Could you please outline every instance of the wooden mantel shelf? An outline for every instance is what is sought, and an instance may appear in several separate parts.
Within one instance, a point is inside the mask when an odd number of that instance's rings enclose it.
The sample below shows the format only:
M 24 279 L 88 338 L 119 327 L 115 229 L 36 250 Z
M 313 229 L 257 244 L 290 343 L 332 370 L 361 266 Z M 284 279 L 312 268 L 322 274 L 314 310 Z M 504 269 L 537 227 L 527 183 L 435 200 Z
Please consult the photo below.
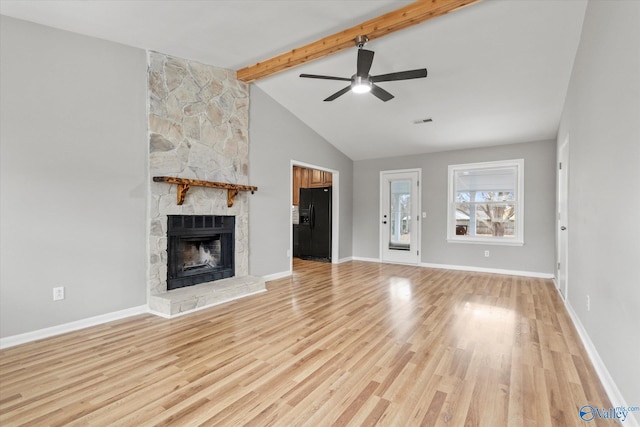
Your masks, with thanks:
M 198 186 L 211 188 L 226 189 L 227 191 L 227 203 L 228 207 L 232 207 L 234 203 L 234 199 L 239 191 L 251 191 L 252 194 L 259 189 L 254 186 L 235 184 L 208 181 L 164 176 L 157 176 L 152 178 L 154 182 L 163 182 L 178 185 L 177 200 L 177 205 L 182 205 L 184 201 L 187 192 L 191 186 Z

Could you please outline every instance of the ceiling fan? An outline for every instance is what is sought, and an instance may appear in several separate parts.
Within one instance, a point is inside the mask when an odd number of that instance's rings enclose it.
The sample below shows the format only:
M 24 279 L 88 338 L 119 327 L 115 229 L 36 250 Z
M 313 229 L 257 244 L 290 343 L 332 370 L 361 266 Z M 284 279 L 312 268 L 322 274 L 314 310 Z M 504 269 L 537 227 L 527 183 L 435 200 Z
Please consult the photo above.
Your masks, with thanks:
M 368 75 L 373 61 L 374 52 L 363 48 L 368 39 L 366 36 L 359 36 L 354 40 L 358 48 L 357 67 L 356 74 L 349 78 L 309 74 L 299 74 L 303 78 L 308 78 L 332 80 L 346 81 L 350 82 L 350 85 L 328 97 L 323 101 L 332 101 L 350 91 L 357 93 L 363 93 L 370 92 L 379 99 L 385 102 L 391 100 L 394 96 L 374 83 L 382 82 L 423 78 L 427 77 L 427 69 L 425 68 L 373 76 Z

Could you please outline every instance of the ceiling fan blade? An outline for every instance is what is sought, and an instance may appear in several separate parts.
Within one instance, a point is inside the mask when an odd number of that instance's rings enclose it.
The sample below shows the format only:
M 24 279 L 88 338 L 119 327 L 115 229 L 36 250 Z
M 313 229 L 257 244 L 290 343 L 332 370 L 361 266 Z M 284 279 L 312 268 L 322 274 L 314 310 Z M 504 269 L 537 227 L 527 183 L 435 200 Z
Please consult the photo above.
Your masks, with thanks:
M 378 86 L 372 83 L 371 88 L 371 93 L 380 99 L 385 102 L 390 100 L 394 98 L 394 96 L 385 90 Z
M 427 68 L 422 68 L 424 69 L 420 69 L 398 72 L 381 75 L 373 76 L 369 79 L 375 83 L 377 82 L 392 81 L 414 79 L 419 78 L 423 78 L 427 77 Z
M 351 79 L 349 78 L 338 77 L 330 76 L 319 75 L 309 74 L 300 74 L 299 78 L 300 77 L 305 78 L 323 79 L 330 80 L 347 81 L 351 81 Z
M 347 86 L 347 87 L 337 92 L 325 99 L 323 100 L 326 101 L 332 101 L 346 93 L 350 91 L 351 87 L 352 86 Z
M 373 61 L 374 53 L 373 51 L 362 49 L 358 49 L 357 67 L 357 71 L 356 76 L 365 78 L 368 77 L 371 66 Z

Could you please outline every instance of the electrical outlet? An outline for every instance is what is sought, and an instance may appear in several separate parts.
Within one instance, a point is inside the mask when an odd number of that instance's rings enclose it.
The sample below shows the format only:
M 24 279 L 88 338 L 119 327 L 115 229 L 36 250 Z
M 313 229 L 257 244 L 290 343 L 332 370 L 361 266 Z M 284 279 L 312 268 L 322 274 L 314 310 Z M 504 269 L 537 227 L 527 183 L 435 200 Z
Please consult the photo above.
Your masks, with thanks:
M 587 293 L 586 298 L 587 311 L 590 311 L 590 295 L 588 294 Z
M 286 256 L 290 258 L 291 256 L 291 251 L 289 248 L 286 252 Z
M 53 300 L 55 301 L 62 300 L 65 298 L 64 287 L 56 287 L 54 288 L 53 289 Z
M 490 251 L 489 250 L 485 250 L 484 252 L 484 256 L 487 257 L 491 256 L 490 255 Z

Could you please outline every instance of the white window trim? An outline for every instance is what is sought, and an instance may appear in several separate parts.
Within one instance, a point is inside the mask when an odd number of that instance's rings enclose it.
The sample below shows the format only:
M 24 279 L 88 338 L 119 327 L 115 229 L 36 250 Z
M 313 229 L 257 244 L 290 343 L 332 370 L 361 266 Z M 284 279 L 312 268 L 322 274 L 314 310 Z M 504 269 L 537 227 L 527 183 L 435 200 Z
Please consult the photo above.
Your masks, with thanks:
M 524 159 L 515 159 L 510 160 L 451 165 L 448 166 L 448 179 L 447 242 L 453 243 L 486 244 L 512 246 L 524 246 Z M 461 170 L 497 168 L 498 167 L 517 167 L 517 192 L 516 209 L 517 213 L 515 226 L 516 230 L 516 234 L 513 238 L 495 237 L 459 236 L 455 234 L 455 208 L 454 181 L 455 173 Z

